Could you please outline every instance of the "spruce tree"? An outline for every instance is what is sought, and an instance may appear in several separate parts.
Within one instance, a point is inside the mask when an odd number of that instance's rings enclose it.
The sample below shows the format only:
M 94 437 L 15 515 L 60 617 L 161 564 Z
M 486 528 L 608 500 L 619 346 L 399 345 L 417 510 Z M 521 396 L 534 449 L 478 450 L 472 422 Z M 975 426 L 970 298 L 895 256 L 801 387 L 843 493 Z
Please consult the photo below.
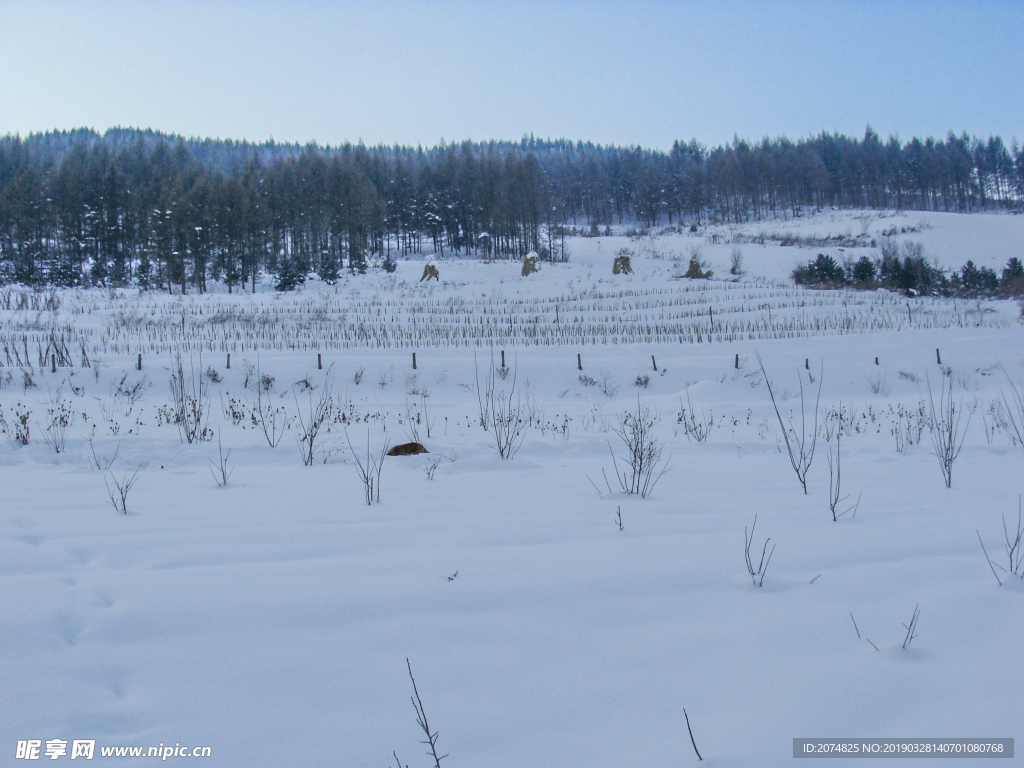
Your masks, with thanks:
M 279 260 L 277 279 L 275 285 L 275 289 L 279 291 L 290 291 L 294 289 L 305 281 L 305 276 L 300 267 L 296 262 L 296 257 L 282 256 Z
M 349 267 L 352 274 L 365 274 L 367 270 L 368 266 L 366 258 L 361 248 L 354 248 L 350 251 L 349 262 Z

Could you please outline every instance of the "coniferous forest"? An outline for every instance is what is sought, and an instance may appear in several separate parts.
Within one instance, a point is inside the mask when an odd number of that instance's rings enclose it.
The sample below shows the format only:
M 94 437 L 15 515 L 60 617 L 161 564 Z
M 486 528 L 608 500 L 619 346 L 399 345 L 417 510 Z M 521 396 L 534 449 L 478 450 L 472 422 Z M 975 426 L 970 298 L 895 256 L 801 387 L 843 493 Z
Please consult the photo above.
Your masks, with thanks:
M 576 228 L 593 234 L 625 221 L 651 226 L 788 217 L 828 207 L 968 212 L 1019 208 L 1024 198 L 1024 149 L 995 137 L 986 140 L 950 133 L 946 139 L 882 140 L 869 128 L 861 139 L 826 133 L 794 142 L 784 138 L 706 148 L 697 142 L 676 142 L 669 152 L 528 137 L 519 142 L 441 144 L 430 149 L 346 144 L 339 147 L 184 138 L 146 130 L 117 128 L 102 134 L 86 129 L 0 138 L 0 281 L 36 285 L 140 285 L 178 292 L 205 291 L 212 280 L 233 290 L 253 289 L 261 274 L 274 274 L 278 289 L 292 289 L 312 273 L 331 283 L 346 269 L 360 274 L 373 264 L 392 270 L 396 258 L 423 251 L 488 258 L 520 257 L 531 251 L 556 262 L 565 257 L 564 234 Z

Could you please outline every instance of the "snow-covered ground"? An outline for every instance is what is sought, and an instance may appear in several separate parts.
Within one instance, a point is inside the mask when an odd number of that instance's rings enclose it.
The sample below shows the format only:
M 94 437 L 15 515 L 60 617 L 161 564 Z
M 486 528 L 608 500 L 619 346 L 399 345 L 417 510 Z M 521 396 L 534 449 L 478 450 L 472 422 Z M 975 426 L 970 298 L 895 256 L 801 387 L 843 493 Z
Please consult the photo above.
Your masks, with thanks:
M 0 712 L 0 765 L 14 764 L 17 741 L 95 739 L 98 763 L 101 746 L 210 745 L 209 765 L 373 766 L 429 764 L 410 700 L 409 660 L 445 766 L 672 766 L 697 763 L 682 711 L 708 766 L 789 766 L 793 737 L 1018 737 L 1022 719 L 1024 598 L 1021 579 L 989 568 L 977 539 L 1004 568 L 1003 521 L 1016 526 L 1024 452 L 999 425 L 999 402 L 1024 388 L 1024 332 L 1017 303 L 906 300 L 886 293 L 814 292 L 784 284 L 794 265 L 826 249 L 730 242 L 739 234 L 859 235 L 861 213 L 835 213 L 804 219 L 635 238 L 573 238 L 570 261 L 522 278 L 518 263 L 438 259 L 441 282 L 419 283 L 423 261 L 402 261 L 394 277 L 379 272 L 289 294 L 171 296 L 133 291 L 63 291 L 60 309 L 0 310 L 0 355 L 20 339 L 22 368 L 2 356 L 0 402 L 7 432 L 0 448 Z M 997 269 L 1024 251 L 1024 216 L 867 213 L 869 238 L 898 225 L 944 267 L 958 267 L 969 258 Z M 650 407 L 666 471 L 648 498 L 618 493 L 611 451 L 623 469 L 619 419 Z M 480 398 L 503 349 L 509 373 L 494 384 L 533 416 L 520 451 L 504 461 L 480 423 Z M 925 425 L 917 443 L 897 445 L 927 418 L 929 396 L 952 384 L 966 437 L 947 490 Z M 762 358 L 782 413 L 799 425 L 801 384 L 809 416 L 821 384 L 818 439 L 805 494 L 791 465 L 756 353 Z M 173 352 L 208 390 L 210 440 L 184 442 L 170 418 Z M 348 439 L 361 456 L 418 435 L 430 454 L 383 459 L 379 503 L 367 505 Z M 746 276 L 737 282 L 676 280 L 696 245 L 719 277 L 727 277 L 732 248 L 742 248 Z M 306 467 L 296 442 L 300 423 L 330 386 L 333 406 Z M 291 424 L 275 448 L 248 415 L 265 375 L 264 401 Z M 858 507 L 834 523 L 828 501 L 837 411 L 843 409 L 841 510 Z M 753 584 L 744 559 L 744 534 L 756 517 L 754 567 L 767 537 L 776 548 L 761 587 Z M 75 414 L 60 454 L 47 412 L 63 403 Z M 114 512 L 107 490 L 139 470 L 124 515 Z M 39 366 L 51 336 L 66 345 L 73 367 Z M 706 442 L 686 436 L 681 408 L 712 424 Z M 612 276 L 611 261 L 622 247 L 633 252 L 633 276 Z M 225 488 L 210 473 L 220 442 L 232 473 Z M 915 639 L 903 648 L 915 605 L 921 610 Z M 13 439 L 27 411 L 28 445 Z

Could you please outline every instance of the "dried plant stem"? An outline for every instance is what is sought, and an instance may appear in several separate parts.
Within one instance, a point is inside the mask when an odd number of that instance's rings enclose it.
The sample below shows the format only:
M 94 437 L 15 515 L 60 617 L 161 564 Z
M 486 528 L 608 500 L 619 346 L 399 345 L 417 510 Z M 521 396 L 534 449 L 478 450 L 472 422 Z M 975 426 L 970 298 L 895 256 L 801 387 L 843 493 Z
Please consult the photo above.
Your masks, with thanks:
M 414 691 L 414 696 L 410 697 L 416 712 L 417 723 L 427 737 L 422 743 L 427 744 L 431 750 L 427 753 L 434 761 L 434 768 L 440 768 L 440 761 L 449 755 L 438 755 L 436 747 L 439 733 L 430 729 L 425 712 L 411 668 L 411 663 L 407 657 L 407 667 Z

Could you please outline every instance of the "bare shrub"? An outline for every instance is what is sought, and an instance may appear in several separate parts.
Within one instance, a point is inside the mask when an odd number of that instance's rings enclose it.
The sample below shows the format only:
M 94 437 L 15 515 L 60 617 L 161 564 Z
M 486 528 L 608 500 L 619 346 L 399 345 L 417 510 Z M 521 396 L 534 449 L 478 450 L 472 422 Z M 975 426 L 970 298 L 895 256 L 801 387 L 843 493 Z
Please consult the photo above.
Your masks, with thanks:
M 299 427 L 296 439 L 305 466 L 312 466 L 314 461 L 318 435 L 333 410 L 334 405 L 331 378 L 331 370 L 328 368 L 323 385 L 319 387 L 311 387 L 305 391 L 307 403 L 304 411 L 294 387 L 293 394 L 296 405 L 296 417 Z M 319 395 L 315 394 L 319 389 Z
M 620 385 L 619 383 L 612 383 L 609 372 L 601 372 L 601 379 L 597 385 L 606 398 L 610 399 L 614 399 L 619 389 Z
M 437 454 L 432 456 L 428 463 L 424 468 L 424 472 L 429 480 L 433 480 L 436 472 L 441 462 L 446 456 L 441 454 Z
M 211 472 L 216 482 L 219 487 L 226 487 L 230 477 L 234 470 L 228 468 L 228 462 L 231 452 L 231 448 L 225 453 L 222 447 L 220 437 L 218 437 L 218 460 L 216 463 L 211 459 L 209 462 L 211 466 Z
M 370 446 L 370 433 L 367 429 L 367 446 L 365 463 L 361 459 L 352 444 L 346 429 L 345 433 L 351 455 L 356 463 L 357 472 L 363 485 L 367 505 L 380 501 L 380 479 L 385 458 L 387 454 L 389 442 L 386 438 L 379 453 L 372 452 Z
M 871 392 L 876 395 L 886 396 L 890 394 L 891 388 L 884 373 L 869 375 L 869 387 Z
M 432 436 L 437 417 L 435 413 L 429 408 L 427 400 L 429 393 L 425 388 L 421 391 L 420 398 L 420 411 L 422 415 L 422 422 L 426 430 L 428 440 Z
M 754 520 L 748 534 L 746 526 L 744 530 L 745 540 L 745 560 L 747 569 L 754 585 L 759 587 L 763 586 L 763 580 L 766 574 L 770 561 L 775 549 L 775 544 L 769 552 L 767 548 L 771 541 L 770 536 L 764 543 L 758 567 L 755 569 L 752 562 L 751 551 L 757 519 L 756 513 Z
M 109 471 L 110 479 L 113 484 L 113 488 L 105 477 L 104 479 L 110 503 L 116 511 L 127 515 L 127 498 L 133 486 L 135 485 L 140 468 L 138 468 L 130 475 L 125 474 L 118 478 L 112 471 Z
M 895 259 L 899 257 L 899 242 L 893 235 L 882 235 L 878 240 L 880 252 L 883 258 Z
M 245 375 L 244 377 L 243 386 L 245 389 L 249 389 L 252 382 L 258 382 L 259 380 L 258 368 L 249 361 L 244 359 L 242 362 L 242 367 Z
M 586 374 L 580 374 L 578 378 L 581 384 L 588 387 L 596 387 L 609 399 L 614 399 L 620 387 L 620 383 L 612 381 L 610 373 L 606 371 L 600 373 L 600 379 L 596 379 Z M 637 386 L 643 386 L 643 385 L 637 382 Z
M 904 453 L 908 447 L 920 443 L 924 430 L 929 424 L 929 419 L 926 413 L 926 405 L 922 400 L 916 409 L 899 404 L 897 408 L 897 420 L 892 432 L 895 437 L 897 452 Z
M 1004 549 L 1007 559 L 1007 568 L 998 564 L 989 557 L 979 532 L 976 528 L 977 535 L 987 561 L 1000 586 L 1002 586 L 1002 581 L 996 571 L 996 567 L 1005 574 L 1015 576 L 1024 580 L 1024 531 L 1024 517 L 1022 513 L 1021 500 L 1019 496 L 1018 503 L 1018 522 L 1012 537 L 1006 522 L 1005 515 L 1002 515 L 1002 520 L 1005 540 Z
M 485 372 L 483 383 L 481 383 L 478 361 L 474 351 L 475 390 L 478 400 L 479 424 L 485 430 L 489 429 L 490 420 L 491 402 L 493 398 L 496 382 L 496 370 L 492 352 L 489 369 Z
M 860 495 L 857 502 L 840 513 L 838 509 L 850 496 L 841 496 L 841 440 L 842 430 L 836 432 L 836 448 L 834 456 L 830 444 L 829 447 L 828 462 L 830 474 L 829 505 L 834 521 L 852 511 L 854 518 L 860 502 Z
M 913 640 L 917 637 L 916 630 L 920 613 L 918 605 L 916 604 L 909 624 L 905 623 L 903 625 L 907 630 L 902 647 L 905 651 L 910 646 Z
M 24 405 L 18 402 L 15 407 L 12 423 L 8 426 L 4 428 L 12 438 L 22 445 L 28 445 L 30 438 L 30 433 L 31 411 Z
M 944 375 L 941 386 L 939 400 L 937 405 L 928 379 L 929 412 L 933 450 L 939 462 L 944 482 L 947 488 L 951 487 L 952 467 L 961 450 L 971 418 L 974 412 L 974 407 L 967 407 L 967 419 L 960 428 L 965 408 L 962 396 L 958 401 L 954 394 L 954 382 L 952 376 Z
M 1024 381 L 1016 383 L 1011 379 L 1008 373 L 1000 362 L 1000 367 L 1006 377 L 1011 393 L 1009 399 L 1004 390 L 1000 393 L 1003 406 L 1002 412 L 1003 416 L 1000 426 L 1005 430 L 1014 444 L 1024 447 Z
M 865 213 L 857 217 L 856 218 L 860 225 L 860 236 L 863 237 L 867 236 L 871 222 L 871 217 Z
M 91 456 L 89 460 L 91 469 L 95 471 L 108 471 L 116 460 L 119 453 L 120 443 L 119 441 L 113 454 L 109 456 L 101 455 L 97 454 L 93 440 L 94 438 L 95 427 L 93 427 L 93 435 L 88 436 L 87 441 L 90 447 Z
M 813 429 L 808 430 L 804 390 L 802 379 L 798 374 L 800 398 L 800 430 L 796 429 L 791 419 L 784 419 L 780 412 L 771 382 L 768 377 L 759 353 L 756 353 L 783 436 L 791 464 L 806 495 L 807 492 L 807 474 L 813 461 L 818 433 L 818 419 L 821 389 L 823 376 L 823 367 L 819 377 L 819 385 L 814 407 Z
M 743 267 L 743 255 L 741 249 L 735 246 L 732 250 L 731 255 L 730 274 L 739 277 L 744 275 L 745 271 Z
M 275 448 L 280 442 L 286 430 L 290 428 L 292 418 L 283 405 L 275 406 L 269 394 L 269 390 L 262 386 L 257 386 L 255 393 L 251 396 L 250 407 L 251 419 L 264 436 L 269 446 Z M 312 396 L 312 386 L 305 391 Z M 256 374 L 262 379 L 261 374 Z
M 75 420 L 75 412 L 68 401 L 62 397 L 63 384 L 49 399 L 46 409 L 46 423 L 43 430 L 43 440 L 55 453 L 60 454 L 65 450 L 68 430 Z
M 431 437 L 436 417 L 430 410 L 427 404 L 429 393 L 424 390 L 420 392 L 418 404 L 412 404 L 407 398 L 403 412 L 403 430 L 410 442 L 421 443 L 420 432 L 421 428 L 425 428 L 427 438 Z
M 175 356 L 170 383 L 170 389 L 173 401 L 173 414 L 181 439 L 189 444 L 212 439 L 213 433 L 207 423 L 209 412 L 208 380 L 203 376 L 196 373 L 196 369 L 192 365 L 187 373 L 184 369 L 182 357 L 180 353 Z
M 126 416 L 130 414 L 136 404 L 144 397 L 150 386 L 150 382 L 147 376 L 143 376 L 134 382 L 129 381 L 129 374 L 124 374 L 120 380 L 114 387 L 113 396 L 115 400 L 123 403 Z
M 518 452 L 533 421 L 534 409 L 529 396 L 517 391 L 517 364 L 513 370 L 510 386 L 507 391 L 503 388 L 496 392 L 492 391 L 490 398 L 490 410 L 488 418 L 495 447 L 502 459 L 511 459 Z M 494 381 L 493 360 L 490 381 Z
M 410 678 L 413 686 L 414 694 L 411 698 L 416 714 L 417 724 L 427 738 L 421 742 L 429 747 L 428 756 L 435 761 L 433 768 L 441 768 L 441 761 L 449 755 L 438 755 L 437 749 L 438 731 L 431 731 L 411 668 L 411 664 L 407 657 L 407 666 Z M 398 759 L 397 754 L 393 753 L 397 764 L 401 768 L 401 764 Z M 455 580 L 451 576 L 449 580 Z
M 860 413 L 854 408 L 845 408 L 841 403 L 838 407 L 833 406 L 822 416 L 820 433 L 828 443 L 836 433 L 840 432 L 848 436 L 859 433 L 868 427 L 862 422 L 866 414 Z M 868 412 L 873 413 L 871 406 L 868 406 Z M 875 421 L 872 416 L 871 422 Z
M 403 430 L 407 437 L 409 442 L 419 443 L 421 442 L 419 429 L 422 421 L 422 413 L 413 405 L 407 399 L 405 402 L 403 426 Z
M 677 417 L 677 423 L 682 429 L 688 440 L 695 440 L 702 443 L 706 441 L 714 424 L 713 412 L 707 415 L 703 410 L 699 418 L 695 414 L 687 386 L 686 391 L 686 405 L 684 406 L 680 397 L 680 411 Z
M 629 494 L 635 494 L 645 498 L 652 492 L 657 483 L 669 468 L 668 464 L 662 465 L 663 444 L 654 437 L 654 430 L 660 419 L 660 414 L 649 406 L 643 405 L 638 396 L 638 405 L 635 412 L 627 412 L 617 418 L 616 426 L 612 426 L 612 431 L 619 437 L 626 449 L 625 455 L 621 457 L 624 462 L 624 468 L 620 470 L 617 457 L 609 441 L 608 445 L 613 461 L 615 475 L 622 492 Z M 606 484 L 611 492 L 611 488 L 605 475 Z

